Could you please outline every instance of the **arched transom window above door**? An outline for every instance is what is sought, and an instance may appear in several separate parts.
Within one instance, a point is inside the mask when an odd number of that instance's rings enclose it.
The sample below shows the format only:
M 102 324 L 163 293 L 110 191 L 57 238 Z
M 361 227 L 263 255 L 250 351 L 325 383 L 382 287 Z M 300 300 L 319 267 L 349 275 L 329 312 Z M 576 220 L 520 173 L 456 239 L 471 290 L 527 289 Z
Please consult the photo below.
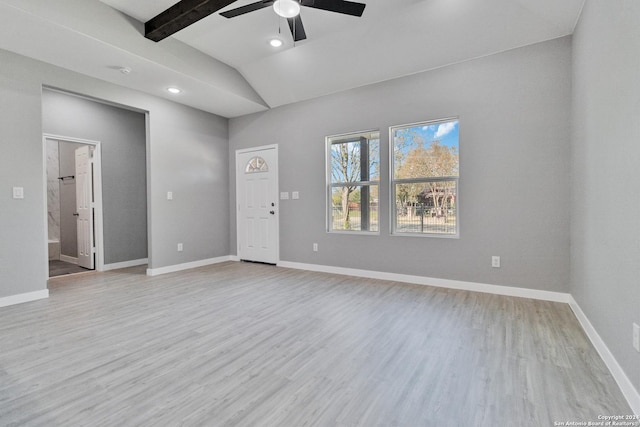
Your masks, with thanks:
M 261 157 L 257 156 L 250 159 L 247 163 L 245 169 L 245 173 L 255 173 L 268 172 L 269 168 L 267 162 Z

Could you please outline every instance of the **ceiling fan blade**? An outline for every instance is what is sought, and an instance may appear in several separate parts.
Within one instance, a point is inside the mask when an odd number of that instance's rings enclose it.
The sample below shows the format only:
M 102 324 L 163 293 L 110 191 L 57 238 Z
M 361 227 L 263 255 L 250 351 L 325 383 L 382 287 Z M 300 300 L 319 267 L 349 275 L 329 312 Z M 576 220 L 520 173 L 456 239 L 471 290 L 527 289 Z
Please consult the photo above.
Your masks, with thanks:
M 302 4 L 309 7 L 339 13 L 360 17 L 363 14 L 366 4 L 342 0 L 303 0 Z
M 257 10 L 273 5 L 276 0 L 263 0 L 265 1 L 260 1 L 243 6 L 238 8 L 232 9 L 228 11 L 222 12 L 219 14 L 227 18 L 231 18 L 251 12 Z
M 306 34 L 300 15 L 295 16 L 295 17 L 287 19 L 291 32 L 295 42 L 306 39 Z
M 157 42 L 175 33 L 231 4 L 237 0 L 181 0 L 145 23 L 145 37 L 149 39 Z

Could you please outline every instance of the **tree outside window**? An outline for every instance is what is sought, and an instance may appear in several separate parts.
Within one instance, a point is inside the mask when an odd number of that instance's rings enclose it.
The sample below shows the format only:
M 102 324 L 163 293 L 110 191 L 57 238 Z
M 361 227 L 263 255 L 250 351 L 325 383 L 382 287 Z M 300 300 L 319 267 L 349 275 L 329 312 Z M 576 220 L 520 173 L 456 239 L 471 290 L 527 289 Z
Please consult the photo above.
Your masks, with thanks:
M 393 233 L 399 234 L 404 233 L 426 235 L 455 236 L 459 235 L 458 222 L 459 141 L 459 123 L 456 118 L 442 121 L 421 123 L 391 128 L 393 169 L 392 174 L 392 191 L 395 208 L 393 214 Z
M 327 138 L 328 153 L 327 158 L 329 177 L 328 193 L 329 197 L 329 231 L 364 231 L 375 232 L 379 231 L 378 222 L 378 193 L 380 170 L 379 152 L 380 148 L 380 140 L 378 131 L 365 132 L 331 137 Z

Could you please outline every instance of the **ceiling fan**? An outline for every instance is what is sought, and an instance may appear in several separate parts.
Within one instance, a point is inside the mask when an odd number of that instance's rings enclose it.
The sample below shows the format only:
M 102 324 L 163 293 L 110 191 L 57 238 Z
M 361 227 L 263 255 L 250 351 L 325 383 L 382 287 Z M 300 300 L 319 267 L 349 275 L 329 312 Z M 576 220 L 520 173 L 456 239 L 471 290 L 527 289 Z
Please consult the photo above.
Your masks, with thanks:
M 235 17 L 271 6 L 277 14 L 287 19 L 294 41 L 306 40 L 306 33 L 300 15 L 300 6 L 304 6 L 359 17 L 361 17 L 366 5 L 362 3 L 354 2 L 343 0 L 263 0 L 223 12 L 219 14 L 229 19 Z
M 232 4 L 238 0 L 181 0 L 145 23 L 145 37 L 153 41 L 158 42 L 202 19 Z M 300 6 L 304 6 L 360 17 L 365 9 L 365 4 L 343 0 L 264 0 L 221 13 L 221 15 L 230 18 L 273 5 L 276 13 L 287 18 L 292 33 L 295 41 L 306 39 L 305 31 L 299 14 Z

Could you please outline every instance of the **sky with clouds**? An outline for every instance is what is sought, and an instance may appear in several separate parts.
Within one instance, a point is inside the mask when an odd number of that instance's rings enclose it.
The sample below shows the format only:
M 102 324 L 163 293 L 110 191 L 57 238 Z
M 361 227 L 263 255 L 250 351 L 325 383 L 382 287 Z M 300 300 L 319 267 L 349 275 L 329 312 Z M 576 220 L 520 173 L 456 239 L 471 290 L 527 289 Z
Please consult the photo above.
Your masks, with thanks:
M 439 140 L 441 145 L 445 145 L 451 147 L 458 147 L 459 143 L 459 124 L 458 120 L 451 121 L 437 124 L 418 126 L 409 130 L 415 132 L 424 139 L 424 141 L 428 144 L 435 140 Z

